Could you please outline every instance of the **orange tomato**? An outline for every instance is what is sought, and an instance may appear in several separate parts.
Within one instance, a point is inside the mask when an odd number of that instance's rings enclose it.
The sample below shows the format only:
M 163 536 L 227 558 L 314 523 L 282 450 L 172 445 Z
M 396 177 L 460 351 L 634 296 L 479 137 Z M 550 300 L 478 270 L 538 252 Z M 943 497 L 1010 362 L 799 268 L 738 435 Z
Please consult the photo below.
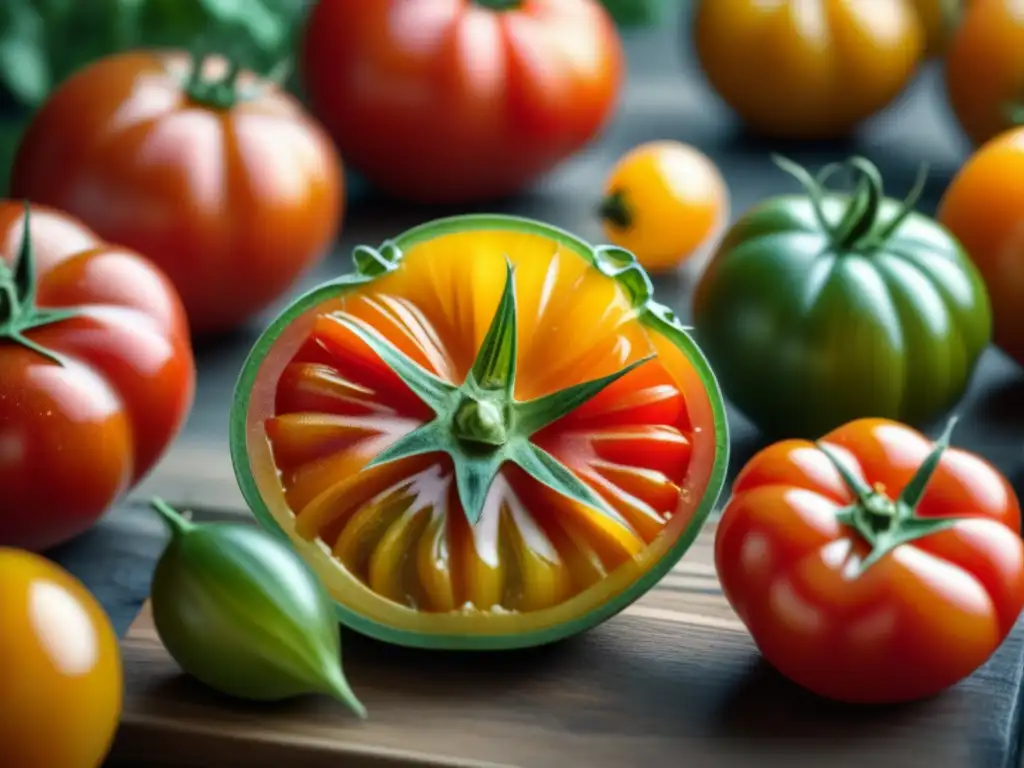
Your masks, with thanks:
M 88 65 L 59 86 L 34 117 L 19 148 L 11 179 L 13 195 L 64 210 L 79 218 L 104 239 L 140 251 L 164 270 L 180 293 L 193 333 L 204 334 L 232 330 L 276 299 L 330 249 L 345 200 L 339 160 L 328 137 L 293 97 L 244 73 L 232 75 L 222 59 L 208 58 L 197 64 L 181 54 L 130 52 L 106 57 Z
M 975 0 L 969 6 L 961 24 L 950 45 L 945 68 L 947 93 L 952 110 L 962 128 L 975 145 L 980 145 L 1015 124 L 1010 113 L 1014 106 L 1024 108 L 1024 6 L 1017 0 Z
M 100 604 L 78 580 L 48 559 L 21 550 L 0 548 L 0 719 L 0 764 L 8 768 L 97 768 L 105 758 L 116 730 L 122 707 L 122 666 L 116 634 Z
M 740 471 L 716 532 L 715 559 L 724 593 L 752 635 L 765 659 L 794 682 L 820 695 L 851 703 L 893 703 L 934 695 L 972 673 L 986 661 L 1012 630 L 1024 604 L 1024 545 L 1020 539 L 1021 511 L 1014 489 L 996 469 L 977 455 L 945 446 L 948 433 L 935 445 L 907 425 L 884 419 L 860 419 L 832 431 L 815 444 L 804 440 L 784 440 L 762 450 Z
M 855 2 L 851 0 L 768 0 L 701 0 L 697 5 L 693 29 L 697 56 L 707 79 L 719 96 L 753 129 L 764 134 L 787 138 L 818 139 L 839 136 L 890 104 L 914 76 L 925 45 L 925 29 L 912 0 L 885 0 L 881 2 Z
M 606 237 L 613 243 L 632 252 L 640 264 L 650 271 L 663 271 L 677 266 L 710 240 L 728 218 L 729 197 L 726 184 L 714 163 L 696 148 L 674 141 L 654 141 L 636 147 L 621 158 L 612 171 L 606 183 L 605 197 L 599 209 Z
M 994 343 L 1024 366 L 1024 127 L 1003 133 L 985 144 L 967 161 L 951 182 L 939 204 L 937 219 L 957 237 L 977 267 L 986 283 L 992 307 Z

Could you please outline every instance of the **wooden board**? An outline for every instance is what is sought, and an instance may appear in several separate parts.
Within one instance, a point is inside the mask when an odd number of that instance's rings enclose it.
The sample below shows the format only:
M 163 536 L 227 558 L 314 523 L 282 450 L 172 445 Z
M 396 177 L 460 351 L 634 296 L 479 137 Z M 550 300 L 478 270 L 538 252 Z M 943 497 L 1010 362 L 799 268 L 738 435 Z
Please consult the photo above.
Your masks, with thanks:
M 507 766 L 564 768 L 569 759 L 588 768 L 643 766 L 753 767 L 844 766 L 1007 768 L 1007 729 L 1017 727 L 993 712 L 1016 712 L 1024 634 L 1023 623 L 983 670 L 943 696 L 911 706 L 855 709 L 826 703 L 795 688 L 766 666 L 722 596 L 712 565 L 713 528 L 707 529 L 679 565 L 653 591 L 614 619 L 586 634 L 549 647 L 496 654 L 439 653 L 389 647 L 347 632 L 344 637 L 345 668 L 353 687 L 369 709 L 370 719 L 361 723 L 331 699 L 311 698 L 267 706 L 231 701 L 184 677 L 159 642 L 146 604 L 123 641 L 126 681 L 125 712 L 110 765 L 243 766 L 254 768 L 356 768 L 363 766 Z

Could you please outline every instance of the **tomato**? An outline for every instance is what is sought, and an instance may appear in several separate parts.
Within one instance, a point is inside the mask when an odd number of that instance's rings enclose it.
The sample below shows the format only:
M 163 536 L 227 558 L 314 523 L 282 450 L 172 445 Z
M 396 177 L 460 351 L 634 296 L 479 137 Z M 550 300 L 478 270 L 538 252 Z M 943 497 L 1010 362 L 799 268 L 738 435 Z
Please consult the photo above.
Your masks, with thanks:
M 800 167 L 780 158 L 777 162 L 803 182 L 807 194 L 769 197 L 743 216 L 726 235 L 696 286 L 693 307 L 695 331 L 730 401 L 762 430 L 773 436 L 812 437 L 860 416 L 890 417 L 918 426 L 946 414 L 964 394 L 980 357 L 990 341 L 992 322 L 989 298 L 980 274 L 954 236 L 945 227 L 911 209 L 923 186 L 924 176 L 904 203 L 884 196 L 879 170 L 863 158 L 853 158 L 845 164 L 859 179 L 854 195 L 828 191 Z M 821 172 L 827 176 L 842 166 L 832 164 Z
M 887 0 L 883 3 L 842 0 L 807 0 L 801 3 L 754 0 L 699 0 L 693 22 L 694 47 L 701 67 L 713 90 L 755 131 L 770 136 L 798 139 L 822 139 L 840 136 L 889 105 L 904 89 L 915 73 L 925 45 L 925 31 L 912 0 Z
M 937 217 L 960 241 L 985 280 L 992 305 L 994 324 L 993 342 L 1024 366 L 1024 324 L 1021 320 L 1024 303 L 1024 241 L 1020 238 L 1024 223 L 1024 128 L 1009 131 L 984 144 L 961 168 L 949 185 L 939 205 Z
M 847 702 L 893 703 L 934 695 L 967 676 L 986 661 L 1011 631 L 1024 605 L 1024 548 L 1020 536 L 1020 506 L 1011 485 L 983 458 L 947 445 L 952 424 L 934 447 L 920 432 L 898 422 L 875 418 L 852 421 L 824 436 L 816 445 L 804 440 L 787 439 L 763 449 L 740 471 L 716 532 L 715 560 L 724 593 L 769 663 L 796 683 L 820 695 Z
M 951 39 L 960 23 L 964 8 L 971 0 L 914 0 L 914 4 L 925 30 L 925 37 L 926 41 L 925 54 L 933 58 L 942 56 L 947 52 Z
M 82 69 L 57 88 L 27 129 L 12 172 L 13 194 L 62 209 L 80 218 L 105 239 L 128 246 L 151 258 L 168 274 L 184 301 L 193 333 L 204 334 L 232 329 L 282 295 L 332 245 L 344 200 L 339 160 L 329 139 L 292 97 L 246 74 L 230 70 L 223 78 L 225 61 L 209 57 L 196 64 L 183 55 L 131 52 L 104 58 Z
M 40 550 L 71 539 L 91 526 L 114 501 L 152 468 L 184 423 L 192 402 L 195 373 L 184 309 L 168 279 L 148 261 L 128 249 L 105 243 L 81 223 L 52 209 L 34 205 L 26 235 L 25 206 L 11 201 L 0 201 L 0 489 L 0 544 Z
M 966 10 L 961 24 L 951 42 L 946 60 L 945 74 L 948 99 L 957 121 L 974 144 L 979 146 L 1014 125 L 1024 107 L 1024 14 L 1015 0 L 975 0 Z
M 425 647 L 494 649 L 543 644 L 592 627 L 627 606 L 671 568 L 695 537 L 720 490 L 728 459 L 728 430 L 717 384 L 700 351 L 668 310 L 652 300 L 650 279 L 629 253 L 613 247 L 595 248 L 549 225 L 513 217 L 476 215 L 437 220 L 402 234 L 379 249 L 357 248 L 355 273 L 314 290 L 285 311 L 257 343 L 241 374 L 231 421 L 232 456 L 243 493 L 262 524 L 287 536 L 329 589 L 345 624 L 387 642 Z
M 315 113 L 324 122 L 344 156 L 352 160 L 369 182 L 392 196 L 422 203 L 464 204 L 515 194 L 589 142 L 609 119 L 615 107 L 625 64 L 620 39 L 611 19 L 597 0 L 378 0 L 374 2 L 336 2 L 320 0 L 311 10 L 301 54 L 303 80 Z
M 116 634 L 101 606 L 80 582 L 57 565 L 38 555 L 0 546 L 0 674 L 0 764 L 16 768 L 99 768 L 110 747 L 122 709 L 122 666 Z
M 632 252 L 647 271 L 656 272 L 673 269 L 708 243 L 728 219 L 728 189 L 719 171 L 710 159 L 694 147 L 673 141 L 654 141 L 635 147 L 617 162 L 606 183 L 605 196 L 599 208 L 606 235 L 611 242 Z

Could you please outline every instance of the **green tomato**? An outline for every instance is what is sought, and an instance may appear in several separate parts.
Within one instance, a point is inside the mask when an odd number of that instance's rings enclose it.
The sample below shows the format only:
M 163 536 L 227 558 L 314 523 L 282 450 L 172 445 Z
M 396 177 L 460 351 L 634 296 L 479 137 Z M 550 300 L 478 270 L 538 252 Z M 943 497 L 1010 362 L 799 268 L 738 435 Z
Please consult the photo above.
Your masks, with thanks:
M 922 426 L 947 413 L 961 399 L 992 333 L 991 306 L 982 278 L 956 239 L 942 225 L 912 209 L 924 185 L 924 174 L 905 202 L 884 197 L 880 173 L 869 161 L 856 156 L 845 163 L 826 166 L 817 177 L 781 157 L 774 161 L 802 182 L 806 195 L 770 197 L 747 213 L 727 233 L 696 288 L 693 310 L 696 335 L 730 402 L 768 436 L 815 437 L 858 417 L 882 417 Z M 825 179 L 845 166 L 859 178 L 852 195 L 825 191 Z

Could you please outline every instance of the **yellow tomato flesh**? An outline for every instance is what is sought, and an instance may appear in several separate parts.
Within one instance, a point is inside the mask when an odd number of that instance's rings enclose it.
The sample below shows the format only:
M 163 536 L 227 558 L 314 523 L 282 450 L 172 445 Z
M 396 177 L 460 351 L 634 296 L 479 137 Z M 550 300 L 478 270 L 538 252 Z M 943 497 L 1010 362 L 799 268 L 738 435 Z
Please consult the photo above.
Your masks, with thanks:
M 606 200 L 620 200 L 626 220 L 618 222 L 611 217 L 604 217 L 605 234 L 611 242 L 632 252 L 645 269 L 656 272 L 672 269 L 692 256 L 701 248 L 707 246 L 728 219 L 728 190 L 725 182 L 713 161 L 693 147 L 675 141 L 658 141 L 641 145 L 628 152 L 615 166 L 606 183 Z
M 105 758 L 118 724 L 122 705 L 122 670 L 117 637 L 103 609 L 79 581 L 45 558 L 24 551 L 0 548 L 0 765 L 12 768 L 97 768 Z
M 248 409 L 249 461 L 258 490 L 275 520 L 320 575 L 336 601 L 369 621 L 404 631 L 450 635 L 523 633 L 555 626 L 594 610 L 627 588 L 668 552 L 700 506 L 717 458 L 713 408 L 697 371 L 670 341 L 645 329 L 618 283 L 593 268 L 582 256 L 550 238 L 530 233 L 485 230 L 445 234 L 410 247 L 397 270 L 316 307 L 291 324 L 264 362 Z M 370 324 L 415 362 L 454 383 L 463 382 L 496 310 L 504 281 L 506 255 L 515 265 L 518 329 L 516 399 L 526 400 L 615 371 L 652 352 L 658 355 L 534 437 L 534 441 L 587 481 L 621 517 L 617 520 L 556 494 L 507 463 L 492 486 L 479 524 L 468 525 L 456 495 L 450 458 L 430 454 L 363 469 L 371 458 L 433 415 L 368 347 L 336 320 L 337 312 Z

